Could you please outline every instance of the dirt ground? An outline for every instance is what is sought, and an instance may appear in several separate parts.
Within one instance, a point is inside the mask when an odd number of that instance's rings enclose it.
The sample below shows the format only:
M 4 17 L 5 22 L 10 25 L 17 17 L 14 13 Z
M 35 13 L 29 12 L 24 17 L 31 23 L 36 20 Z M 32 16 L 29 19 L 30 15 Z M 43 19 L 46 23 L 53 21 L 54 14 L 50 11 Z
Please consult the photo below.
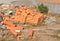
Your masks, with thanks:
M 22 32 L 22 40 L 19 41 L 60 41 L 60 19 L 58 19 L 57 22 L 57 24 L 45 26 L 39 26 L 35 27 L 30 25 L 31 26 L 24 26 L 25 30 L 23 31 Z M 9 31 L 10 30 L 5 29 L 1 29 L 0 32 L 0 41 L 17 41 L 17 40 L 16 36 L 12 35 Z M 34 31 L 35 38 L 33 39 L 28 39 L 28 36 L 30 28 L 32 28 Z M 28 27 L 29 27 L 29 28 L 28 29 Z

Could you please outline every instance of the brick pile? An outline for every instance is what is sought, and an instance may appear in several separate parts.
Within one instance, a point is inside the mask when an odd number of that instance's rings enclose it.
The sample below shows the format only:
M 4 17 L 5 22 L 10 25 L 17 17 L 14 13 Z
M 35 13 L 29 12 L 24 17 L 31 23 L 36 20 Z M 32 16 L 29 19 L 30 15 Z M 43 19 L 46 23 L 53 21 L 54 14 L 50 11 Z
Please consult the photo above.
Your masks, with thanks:
M 46 15 L 44 15 L 38 12 L 32 10 L 26 7 L 22 7 L 18 8 L 15 8 L 16 13 L 14 17 L 14 21 L 17 22 L 28 23 L 33 24 L 37 24 L 42 22 L 46 17 Z

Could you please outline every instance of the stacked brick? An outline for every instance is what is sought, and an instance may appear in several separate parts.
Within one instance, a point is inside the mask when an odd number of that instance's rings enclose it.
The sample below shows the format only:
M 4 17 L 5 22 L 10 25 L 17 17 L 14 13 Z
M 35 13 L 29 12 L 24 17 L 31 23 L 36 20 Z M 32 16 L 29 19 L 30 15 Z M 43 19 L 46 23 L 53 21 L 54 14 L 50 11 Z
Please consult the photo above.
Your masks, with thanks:
M 32 10 L 26 7 L 19 7 L 21 8 L 17 8 L 15 9 L 16 13 L 14 19 L 16 22 L 28 23 L 33 24 L 37 24 L 42 22 L 46 17 L 46 15 L 44 15 L 38 12 Z

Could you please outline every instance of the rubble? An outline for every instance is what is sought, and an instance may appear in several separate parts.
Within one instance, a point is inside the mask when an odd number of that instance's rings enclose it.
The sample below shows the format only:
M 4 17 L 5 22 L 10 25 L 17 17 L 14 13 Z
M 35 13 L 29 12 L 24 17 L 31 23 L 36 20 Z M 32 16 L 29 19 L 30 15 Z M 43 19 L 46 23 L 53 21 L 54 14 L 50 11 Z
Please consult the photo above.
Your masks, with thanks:
M 21 8 L 16 8 L 16 12 L 15 19 L 16 19 L 18 20 L 14 20 L 18 22 L 19 21 L 24 23 L 37 24 L 41 23 L 46 17 L 46 15 L 43 15 L 43 14 L 32 10 L 26 7 L 19 7 Z M 18 18 L 19 17 L 21 18 Z
M 13 11 L 6 11 L 5 13 L 6 17 L 8 15 L 14 15 L 16 13 Z
M 9 7 L 6 7 L 5 9 L 4 6 L 2 8 L 4 8 L 4 11 L 2 10 L 3 12 L 2 13 L 5 13 L 0 15 L 0 22 L 3 22 L 0 24 L 0 26 L 2 29 L 5 29 L 5 28 L 10 31 L 12 34 L 15 35 L 19 41 L 19 38 L 22 38 L 18 36 L 21 36 L 21 33 L 20 32 L 25 29 L 20 25 L 18 23 L 28 23 L 28 24 L 34 24 L 35 25 L 43 23 L 45 21 L 48 24 L 49 23 L 50 24 L 50 23 L 56 23 L 56 20 L 55 17 L 50 17 L 39 12 L 37 12 L 26 7 L 17 7 L 17 8 L 14 8 L 14 10 L 11 10 L 11 8 L 10 9 L 8 9 Z M 36 37 L 34 36 L 34 31 L 31 29 L 29 33 L 29 36 L 28 36 L 30 38 Z M 16 25 L 14 24 L 15 21 L 17 23 Z M 7 10 L 6 9 L 7 9 Z M 6 11 L 5 10 L 6 10 Z
M 45 20 L 46 23 L 49 24 L 56 24 L 56 18 L 54 17 L 47 17 Z

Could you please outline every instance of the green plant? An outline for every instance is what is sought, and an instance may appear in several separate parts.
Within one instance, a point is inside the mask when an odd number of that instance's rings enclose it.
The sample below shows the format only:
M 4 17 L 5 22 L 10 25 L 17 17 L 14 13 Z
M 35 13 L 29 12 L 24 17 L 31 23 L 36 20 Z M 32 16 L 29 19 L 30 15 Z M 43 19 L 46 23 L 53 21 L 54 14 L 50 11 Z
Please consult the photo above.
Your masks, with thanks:
M 39 5 L 38 6 L 38 10 L 42 13 L 48 13 L 48 7 L 43 5 L 43 4 Z

